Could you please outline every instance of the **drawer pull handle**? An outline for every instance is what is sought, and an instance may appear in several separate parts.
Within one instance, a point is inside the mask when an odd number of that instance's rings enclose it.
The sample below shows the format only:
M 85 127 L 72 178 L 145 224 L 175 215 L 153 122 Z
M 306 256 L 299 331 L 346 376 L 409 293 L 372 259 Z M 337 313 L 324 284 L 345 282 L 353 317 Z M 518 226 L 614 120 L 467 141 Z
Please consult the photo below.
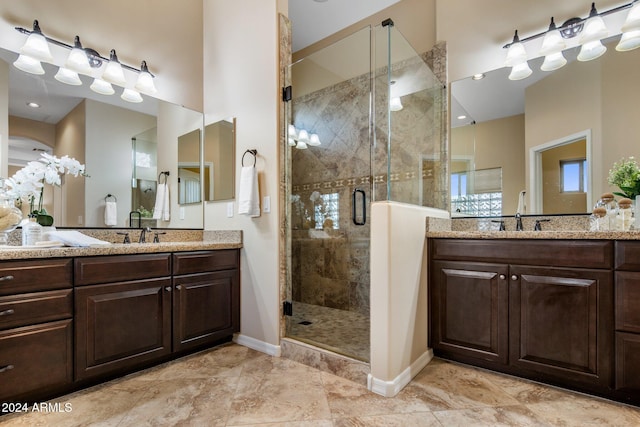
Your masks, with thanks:
M 501 280 L 505 280 L 506 278 L 507 277 L 503 274 L 500 274 L 499 277 Z
M 12 309 L 6 309 L 8 310 L 0 311 L 0 316 L 4 316 L 13 314 L 16 312 Z
M 167 292 L 171 292 L 172 288 L 170 287 L 165 287 L 165 289 Z
M 0 367 L 0 373 L 2 373 L 13 369 L 14 367 L 15 366 L 10 364 L 5 366 Z
M 5 276 L 0 276 L 0 282 L 3 281 L 7 281 L 15 279 L 13 275 L 7 275 Z
M 518 280 L 518 276 L 516 275 L 512 275 L 511 278 L 511 280 L 515 281 Z

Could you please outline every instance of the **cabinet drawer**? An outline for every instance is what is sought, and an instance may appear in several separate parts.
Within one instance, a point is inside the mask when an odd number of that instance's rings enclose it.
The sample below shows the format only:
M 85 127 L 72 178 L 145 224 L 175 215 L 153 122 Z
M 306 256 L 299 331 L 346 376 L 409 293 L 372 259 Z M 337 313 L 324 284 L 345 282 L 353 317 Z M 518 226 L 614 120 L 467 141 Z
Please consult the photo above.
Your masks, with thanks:
M 9 398 L 19 397 L 30 392 L 41 392 L 48 388 L 60 386 L 71 383 L 72 379 L 72 320 L 64 320 L 39 325 L 8 330 L 0 333 L 0 400 L 5 401 Z
M 583 267 L 605 269 L 612 268 L 613 243 L 609 241 L 561 240 L 514 240 L 502 239 L 498 240 L 476 239 L 432 239 L 432 259 L 490 262 L 503 262 L 507 259 L 510 264 L 539 265 L 569 267 Z
M 55 259 L 20 261 L 12 261 L 0 262 L 0 296 L 5 295 L 67 288 L 71 288 L 72 284 L 72 260 L 70 259 Z
M 63 319 L 72 317 L 73 312 L 72 305 L 72 289 L 64 289 L 62 290 L 23 294 L 12 296 L 0 297 L 0 329 L 4 329 Z
M 226 250 L 204 251 L 177 253 L 173 253 L 173 262 L 174 274 L 178 275 L 232 269 L 238 268 L 239 262 L 237 249 L 228 249 Z
M 83 258 L 75 258 L 75 283 L 77 286 L 133 280 L 163 277 L 171 275 L 171 263 L 170 254 L 165 253 L 161 254 L 148 254 L 116 256 L 106 256 Z
M 625 270 L 640 271 L 640 242 L 626 241 L 615 241 L 615 268 L 621 270 Z

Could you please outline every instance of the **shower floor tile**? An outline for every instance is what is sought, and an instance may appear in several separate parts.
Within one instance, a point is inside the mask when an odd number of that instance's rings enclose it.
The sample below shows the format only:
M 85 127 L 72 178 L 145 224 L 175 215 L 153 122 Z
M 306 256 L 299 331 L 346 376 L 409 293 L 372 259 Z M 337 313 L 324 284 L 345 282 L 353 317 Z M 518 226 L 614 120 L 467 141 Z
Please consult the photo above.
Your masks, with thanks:
M 368 362 L 370 357 L 370 326 L 368 317 L 360 313 L 319 306 L 298 302 L 293 302 L 293 316 L 288 319 L 287 336 L 355 359 Z

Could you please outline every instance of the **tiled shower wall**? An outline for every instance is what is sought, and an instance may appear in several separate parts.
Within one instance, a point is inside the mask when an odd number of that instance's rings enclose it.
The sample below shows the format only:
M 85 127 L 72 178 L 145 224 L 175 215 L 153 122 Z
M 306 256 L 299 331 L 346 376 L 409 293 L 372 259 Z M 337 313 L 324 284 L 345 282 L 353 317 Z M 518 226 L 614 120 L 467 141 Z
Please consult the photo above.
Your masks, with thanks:
M 367 194 L 367 201 L 388 200 L 386 189 L 387 133 L 385 124 L 376 129 L 378 145 L 373 152 L 373 176 L 370 171 L 371 155 L 369 144 L 369 100 L 370 84 L 369 75 L 354 78 L 292 100 L 293 124 L 299 129 L 305 129 L 320 136 L 323 145 L 302 150 L 292 149 L 291 248 L 292 297 L 294 301 L 369 314 L 369 222 L 369 208 L 365 227 L 354 225 L 352 219 L 352 194 L 355 189 L 364 189 Z M 448 199 L 446 124 L 446 95 L 434 102 L 432 93 L 423 92 L 403 98 L 404 110 L 393 113 L 392 136 L 391 176 L 392 200 L 446 209 Z M 311 200 L 314 192 L 322 194 L 338 193 L 337 227 L 326 227 L 322 230 L 315 230 L 314 210 L 327 208 L 320 202 Z M 441 82 L 446 81 L 446 47 L 444 42 L 422 56 L 421 63 L 427 62 Z M 386 96 L 377 96 L 377 123 L 386 123 Z M 417 67 L 417 62 L 409 60 L 393 67 Z M 426 153 L 434 161 L 417 160 Z M 373 182 L 374 195 L 368 194 Z

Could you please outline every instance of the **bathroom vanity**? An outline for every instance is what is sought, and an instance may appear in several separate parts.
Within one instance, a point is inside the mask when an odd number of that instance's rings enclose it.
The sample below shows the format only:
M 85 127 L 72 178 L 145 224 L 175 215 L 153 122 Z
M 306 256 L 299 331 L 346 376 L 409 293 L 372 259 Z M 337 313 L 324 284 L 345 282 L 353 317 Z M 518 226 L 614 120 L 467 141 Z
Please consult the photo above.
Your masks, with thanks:
M 553 233 L 509 233 L 512 238 L 500 238 L 498 232 L 479 238 L 467 233 L 432 233 L 428 240 L 430 285 L 430 345 L 437 356 L 534 380 L 640 405 L 640 268 L 640 241 L 614 239 L 592 233 L 579 233 L 581 238 L 557 238 L 563 235 L 557 232 L 552 240 L 543 237 Z
M 233 333 L 239 331 L 240 284 L 239 265 L 239 244 L 192 242 L 183 244 L 172 242 L 166 244 L 116 245 L 100 248 L 68 248 L 12 251 L 10 260 L 0 260 L 0 402 L 26 402 L 44 399 L 162 362 L 231 339 Z

